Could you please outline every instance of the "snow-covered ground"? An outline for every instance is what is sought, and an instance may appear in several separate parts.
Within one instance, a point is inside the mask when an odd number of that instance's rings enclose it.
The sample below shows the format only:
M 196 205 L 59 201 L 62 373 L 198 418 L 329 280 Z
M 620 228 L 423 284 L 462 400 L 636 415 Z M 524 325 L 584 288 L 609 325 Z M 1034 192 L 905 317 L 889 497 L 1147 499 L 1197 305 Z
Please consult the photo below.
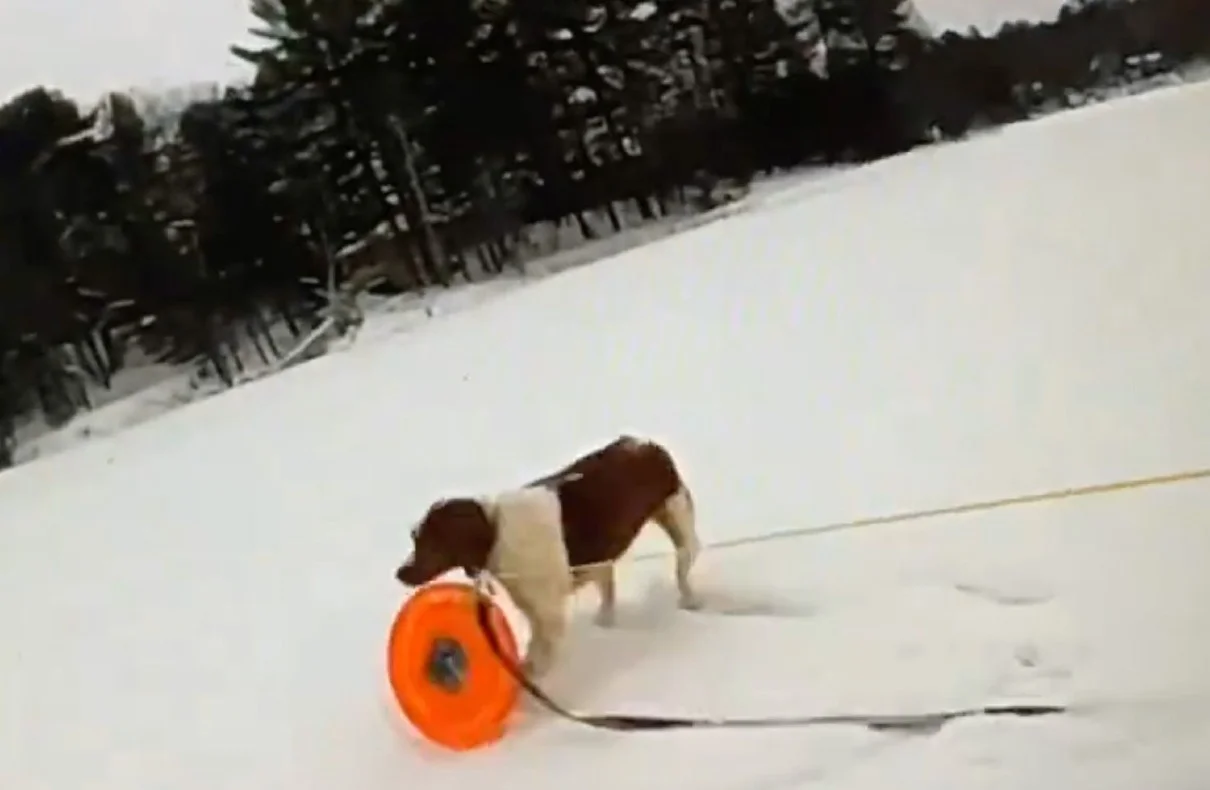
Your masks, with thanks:
M 692 212 L 688 207 L 674 207 L 671 214 L 656 220 L 644 220 L 632 204 L 614 206 L 624 228 L 613 233 L 603 210 L 590 215 L 587 220 L 603 237 L 586 242 L 575 227 L 542 222 L 526 229 L 524 249 L 518 254 L 523 263 L 518 271 L 510 268 L 504 275 L 468 284 L 387 298 L 362 295 L 367 321 L 354 340 L 361 343 L 411 330 L 436 317 L 463 310 L 540 278 L 763 205 L 793 184 L 801 191 L 807 181 L 818 184 L 843 168 L 831 167 L 793 175 L 780 175 L 757 181 L 745 198 L 709 212 Z M 182 406 L 224 392 L 227 388 L 215 375 L 203 376 L 195 366 L 164 365 L 141 357 L 137 349 L 131 349 L 124 368 L 115 375 L 109 388 L 91 387 L 92 407 L 57 428 L 50 428 L 40 416 L 34 416 L 18 427 L 14 459 L 17 464 L 45 457 L 90 440 L 130 428 Z M 244 340 L 241 357 L 246 367 L 238 383 L 254 380 L 277 370 L 280 360 L 259 358 L 251 342 Z M 275 341 L 286 357 L 302 341 L 290 334 L 283 322 L 276 322 L 271 328 Z M 354 339 L 334 343 L 331 352 L 347 351 Z
M 1204 466 L 1210 461 L 1210 320 L 1204 306 L 1210 283 L 1210 84 L 1146 94 L 923 150 L 782 193 L 756 209 L 532 284 L 377 342 L 366 342 L 0 476 L 0 787 L 24 790 L 269 790 L 506 787 L 731 790 L 818 788 L 1063 788 L 1201 790 L 1210 771 L 1210 530 L 1210 485 L 1194 483 L 706 552 L 698 572 L 711 606 L 745 614 L 675 611 L 666 561 L 623 565 L 619 627 L 605 631 L 579 617 L 549 690 L 577 710 L 735 715 L 894 712 L 1020 701 L 1077 704 L 1078 714 L 1028 720 L 970 720 L 915 738 L 850 728 L 602 734 L 526 709 L 509 739 L 481 752 L 450 756 L 417 740 L 390 701 L 384 674 L 385 634 L 404 596 L 391 573 L 407 550 L 407 525 L 434 496 L 516 484 L 624 431 L 653 435 L 675 448 L 696 491 L 704 540 L 716 542 L 872 515 Z M 645 536 L 639 551 L 664 549 Z

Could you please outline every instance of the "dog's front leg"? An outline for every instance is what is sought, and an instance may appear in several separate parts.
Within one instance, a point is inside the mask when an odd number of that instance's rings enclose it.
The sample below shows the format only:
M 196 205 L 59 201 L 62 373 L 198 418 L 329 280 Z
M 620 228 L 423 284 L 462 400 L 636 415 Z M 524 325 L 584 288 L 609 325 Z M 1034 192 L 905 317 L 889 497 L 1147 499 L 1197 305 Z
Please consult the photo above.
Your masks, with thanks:
M 527 619 L 531 627 L 531 635 L 523 667 L 525 674 L 532 679 L 540 678 L 550 670 L 554 662 L 566 629 L 565 596 L 555 594 L 543 595 L 522 594 L 514 597 L 515 603 Z
M 525 671 L 532 678 L 539 678 L 545 675 L 553 665 L 565 632 L 565 614 L 560 607 L 558 611 L 551 609 L 535 613 L 532 635 L 525 662 Z

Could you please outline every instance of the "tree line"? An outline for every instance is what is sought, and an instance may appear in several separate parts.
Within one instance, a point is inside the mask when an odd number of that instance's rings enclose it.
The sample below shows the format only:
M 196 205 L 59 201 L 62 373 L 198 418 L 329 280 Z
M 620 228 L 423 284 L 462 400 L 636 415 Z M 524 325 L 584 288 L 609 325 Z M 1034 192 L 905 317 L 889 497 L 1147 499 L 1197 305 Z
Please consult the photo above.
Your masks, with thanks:
M 1210 4 L 1200 0 L 1072 0 L 1053 22 L 1008 24 L 995 35 L 952 32 L 932 37 L 899 0 L 564 0 L 252 0 L 260 49 L 231 48 L 256 69 L 250 83 L 215 90 L 180 107 L 141 106 L 129 95 L 113 92 L 86 110 L 46 85 L 32 88 L 0 107 L 0 467 L 9 459 L 18 425 L 36 417 L 58 426 L 89 405 L 91 393 L 109 386 L 134 350 L 160 361 L 201 368 L 230 385 L 255 353 L 268 363 L 323 323 L 337 333 L 357 324 L 360 291 L 403 292 L 498 274 L 521 264 L 527 230 L 540 223 L 566 224 L 588 239 L 603 232 L 588 217 L 607 217 L 607 231 L 621 229 L 620 206 L 652 220 L 676 210 L 708 208 L 721 199 L 719 185 L 746 185 L 754 177 L 800 166 L 866 161 L 1089 100 L 1098 94 L 1199 61 L 1210 53 Z

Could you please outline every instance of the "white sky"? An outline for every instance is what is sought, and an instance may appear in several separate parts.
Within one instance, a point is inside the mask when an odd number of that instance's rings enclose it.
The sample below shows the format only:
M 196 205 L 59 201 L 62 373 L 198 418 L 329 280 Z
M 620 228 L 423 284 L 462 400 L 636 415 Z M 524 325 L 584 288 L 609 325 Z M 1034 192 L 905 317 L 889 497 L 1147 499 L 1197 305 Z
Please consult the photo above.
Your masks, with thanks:
M 250 40 L 246 32 L 252 21 L 246 0 L 0 0 L 0 104 L 29 87 L 41 84 L 56 87 L 87 106 L 106 90 L 136 87 L 153 90 L 203 82 L 228 82 L 244 78 L 250 71 L 229 53 L 230 44 Z M 1054 18 L 1063 0 L 915 0 L 918 9 L 934 30 L 959 29 L 975 24 L 989 34 L 1010 19 Z
M 0 104 L 37 83 L 56 87 L 78 101 L 89 104 L 105 91 L 135 86 L 152 89 L 199 82 L 226 82 L 241 78 L 249 72 L 227 49 L 233 43 L 248 42 L 247 30 L 253 20 L 243 0 L 0 0 Z
M 949 30 L 965 33 L 971 26 L 976 28 L 986 35 L 995 34 L 1003 24 L 1015 21 L 1043 21 L 1056 19 L 1065 0 L 914 0 L 917 9 L 937 34 Z

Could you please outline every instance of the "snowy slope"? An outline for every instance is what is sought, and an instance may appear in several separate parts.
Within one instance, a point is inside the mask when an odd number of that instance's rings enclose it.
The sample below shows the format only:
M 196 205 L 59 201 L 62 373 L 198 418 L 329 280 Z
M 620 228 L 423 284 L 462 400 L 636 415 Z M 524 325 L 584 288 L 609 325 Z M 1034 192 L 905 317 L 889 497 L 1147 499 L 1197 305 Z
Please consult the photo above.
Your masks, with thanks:
M 712 604 L 747 616 L 675 612 L 664 563 L 629 563 L 620 574 L 625 605 L 613 632 L 578 622 L 550 690 L 578 709 L 714 714 L 897 712 L 1024 699 L 1095 704 L 1079 715 L 1042 720 L 969 721 L 914 740 L 850 729 L 607 735 L 527 712 L 509 741 L 455 758 L 420 744 L 389 702 L 382 668 L 386 630 L 403 597 L 390 573 L 407 548 L 407 523 L 435 495 L 517 483 L 625 430 L 664 438 L 682 455 L 710 542 L 845 519 L 1206 465 L 1210 438 L 1206 251 L 1210 248 L 1210 85 L 1148 94 L 913 153 L 778 196 L 762 209 L 559 275 L 390 339 L 331 356 L 0 476 L 0 787 L 28 790 L 264 790 L 525 787 L 752 789 L 929 787 L 1197 789 L 1210 772 L 1210 610 L 1207 606 L 1210 486 L 1196 483 L 706 553 L 699 574 Z
M 705 213 L 685 207 L 653 221 L 640 216 L 633 204 L 615 204 L 614 211 L 623 223 L 623 230 L 614 232 L 605 211 L 588 212 L 586 220 L 604 236 L 586 241 L 573 226 L 539 223 L 525 228 L 523 248 L 517 255 L 521 270 L 483 280 L 389 297 L 361 296 L 366 322 L 356 336 L 356 342 L 407 332 L 435 318 L 465 309 L 529 283 L 672 234 L 682 232 L 765 203 L 790 186 L 802 187 L 807 180 L 821 184 L 845 166 L 812 169 L 808 174 L 780 174 L 755 180 L 745 197 Z M 153 419 L 176 408 L 224 391 L 228 388 L 214 376 L 202 380 L 195 369 L 141 359 L 137 349 L 132 349 L 108 388 L 95 387 L 89 395 L 93 407 L 53 430 L 37 417 L 18 427 L 15 463 L 44 458 L 84 442 L 109 435 Z M 279 360 L 262 361 L 251 343 L 244 341 L 241 355 L 245 368 L 241 381 L 263 377 L 277 368 Z M 273 328 L 274 339 L 287 358 L 301 341 L 279 322 Z M 349 337 L 332 345 L 330 352 L 346 351 L 354 342 Z

